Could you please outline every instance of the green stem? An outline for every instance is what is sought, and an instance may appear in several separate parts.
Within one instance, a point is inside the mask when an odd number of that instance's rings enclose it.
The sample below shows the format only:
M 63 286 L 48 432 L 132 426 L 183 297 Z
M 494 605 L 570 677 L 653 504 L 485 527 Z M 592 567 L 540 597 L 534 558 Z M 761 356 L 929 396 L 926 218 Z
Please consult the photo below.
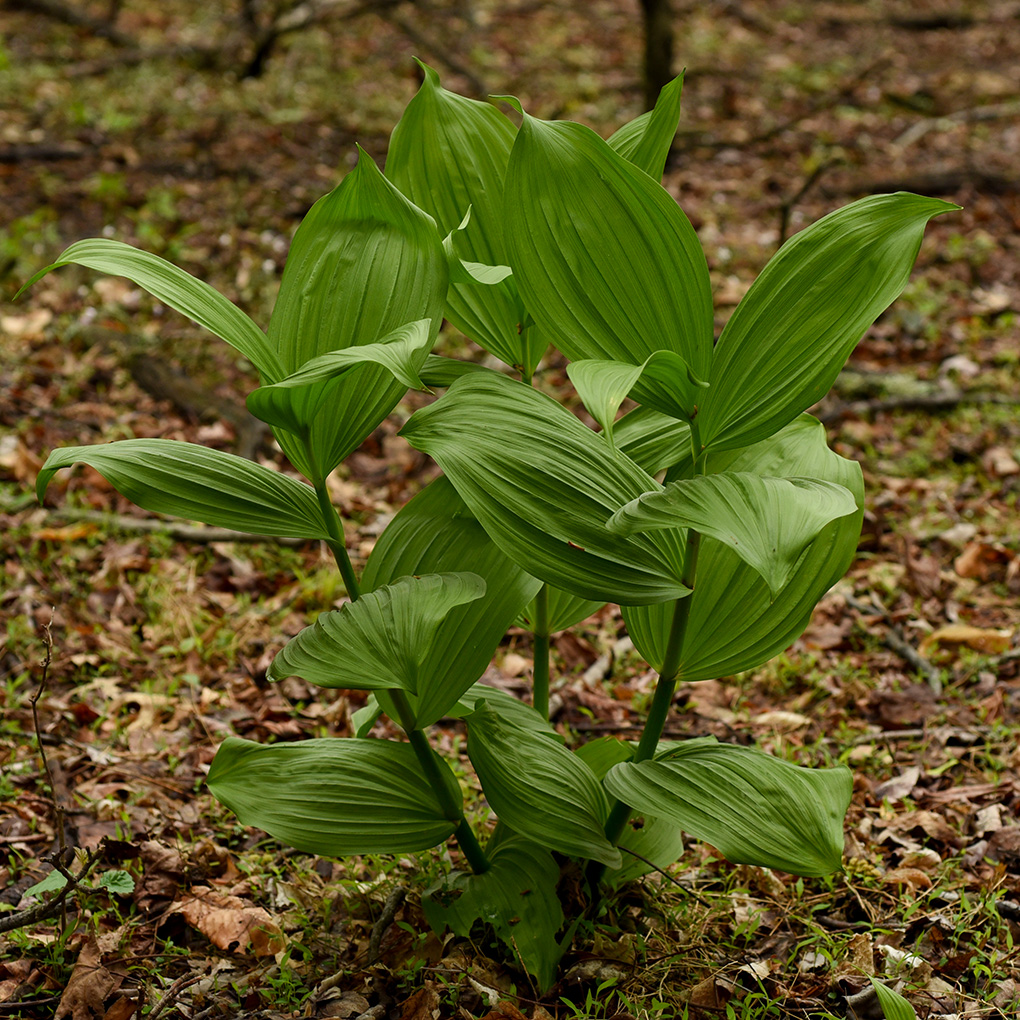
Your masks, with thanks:
M 661 737 L 677 685 L 677 676 L 687 632 L 693 595 L 689 595 L 675 601 L 667 646 L 643 733 L 632 761 L 639 762 L 651 759 L 654 755 Z M 611 810 L 605 826 L 606 837 L 613 845 L 617 844 L 632 813 L 632 808 L 617 799 Z M 689 529 L 682 579 L 685 586 L 693 589 L 700 543 L 700 533 Z M 598 862 L 590 862 L 587 873 L 591 889 L 596 890 L 606 866 Z
M 331 537 L 327 542 L 333 554 L 342 577 L 348 594 L 353 602 L 360 598 L 360 588 L 347 549 L 341 521 L 327 491 L 325 478 L 315 481 L 315 490 L 324 522 Z
M 389 693 L 397 713 L 398 719 L 421 766 L 426 778 L 436 795 L 445 818 L 458 823 L 454 834 L 461 850 L 475 874 L 480 874 L 490 869 L 491 865 L 463 813 L 462 805 L 454 795 L 441 771 L 436 757 L 423 730 L 415 727 L 414 713 L 403 690 L 391 689 Z
M 543 584 L 536 595 L 535 603 L 536 611 L 534 625 L 533 654 L 533 706 L 545 719 L 549 718 L 550 668 L 550 644 L 547 585 Z

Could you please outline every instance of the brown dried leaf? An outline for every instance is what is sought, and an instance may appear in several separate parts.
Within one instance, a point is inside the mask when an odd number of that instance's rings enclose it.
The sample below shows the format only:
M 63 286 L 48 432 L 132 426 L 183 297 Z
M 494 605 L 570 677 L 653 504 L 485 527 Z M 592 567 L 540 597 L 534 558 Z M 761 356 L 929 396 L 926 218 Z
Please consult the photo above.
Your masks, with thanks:
M 1015 557 L 1001 544 L 976 541 L 978 542 L 968 542 L 963 551 L 954 561 L 955 572 L 961 577 L 988 581 L 1004 566 L 1008 566 Z
M 937 629 L 925 637 L 920 646 L 920 653 L 925 656 L 936 645 L 965 646 L 985 654 L 1001 654 L 1009 649 L 1012 639 L 1012 632 L 1007 630 L 986 629 L 964 624 L 951 624 Z
M 245 903 L 241 898 L 204 886 L 194 886 L 190 895 L 172 905 L 169 911 L 181 914 L 187 923 L 198 930 L 219 948 L 243 953 L 249 948 L 255 956 L 273 955 L 284 948 L 286 940 L 282 931 L 265 909 Z
M 61 1020 L 69 1016 L 74 1020 L 94 1020 L 105 1015 L 105 1001 L 120 985 L 123 979 L 102 965 L 103 952 L 112 950 L 119 939 L 118 933 L 112 933 L 118 937 L 112 946 L 108 935 L 99 939 L 92 933 L 83 944 L 69 981 L 54 1015 L 54 1020 Z
M 931 880 L 925 872 L 917 868 L 901 866 L 883 875 L 883 883 L 891 885 L 906 885 L 913 893 L 931 888 L 932 884 Z
M 433 1020 L 433 1011 L 438 1009 L 440 999 L 438 993 L 431 986 L 427 985 L 411 995 L 401 1006 L 400 1020 Z

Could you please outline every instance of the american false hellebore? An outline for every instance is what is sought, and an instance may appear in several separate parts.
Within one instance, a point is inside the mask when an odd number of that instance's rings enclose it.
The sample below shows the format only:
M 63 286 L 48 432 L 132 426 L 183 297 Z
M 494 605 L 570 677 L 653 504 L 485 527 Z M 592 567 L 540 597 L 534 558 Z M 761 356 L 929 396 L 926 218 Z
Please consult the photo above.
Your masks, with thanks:
M 71 263 L 127 277 L 224 339 L 253 363 L 262 383 L 246 400 L 306 482 L 232 455 L 183 442 L 143 439 L 55 450 L 38 476 L 40 499 L 56 470 L 84 461 L 142 508 L 248 532 L 325 541 L 334 554 L 351 600 L 300 632 L 275 656 L 268 677 L 372 692 L 353 736 L 266 745 L 231 737 L 220 746 L 207 779 L 212 793 L 240 818 L 300 850 L 323 855 L 417 851 L 455 839 L 465 863 L 423 894 L 429 923 L 466 935 L 477 920 L 490 925 L 546 988 L 571 932 L 557 895 L 558 855 L 585 863 L 591 885 L 609 888 L 678 859 L 684 833 L 708 841 L 731 860 L 813 877 L 839 869 L 852 774 L 845 768 L 806 768 L 715 739 L 660 740 L 677 683 L 729 676 L 763 664 L 801 634 L 818 599 L 841 577 L 854 556 L 864 506 L 861 469 L 828 449 L 822 424 L 804 412 L 826 393 L 861 335 L 903 289 L 929 219 L 955 206 L 907 193 L 870 197 L 835 211 L 789 240 L 763 270 L 715 341 L 707 262 L 689 220 L 659 182 L 678 121 L 681 78 L 665 88 L 655 108 L 604 140 L 586 126 L 521 116 L 520 128 L 494 106 L 451 94 L 427 66 L 424 82 L 393 132 L 384 174 L 365 154 L 337 188 L 314 205 L 294 237 L 267 334 L 215 290 L 160 258 L 108 239 L 76 242 L 49 269 Z M 619 604 L 636 649 L 660 674 L 638 743 L 602 738 L 570 751 L 548 722 L 549 637 L 610 602 Z M 409 387 L 446 389 L 442 397 L 410 416 L 401 433 L 444 471 L 393 517 L 357 578 L 325 480 L 395 407 Z M 429 743 L 430 726 L 451 715 L 466 722 L 468 755 L 498 825 L 481 840 L 464 815 L 461 784 Z M 534 706 L 478 683 L 503 635 L 516 622 L 535 633 Z M 597 431 L 530 383 L 550 344 L 569 359 L 568 374 Z M 444 318 L 508 367 L 499 371 L 430 354 Z M 373 739 L 368 733 L 381 712 L 401 726 L 407 740 Z M 627 397 L 638 406 L 618 418 Z

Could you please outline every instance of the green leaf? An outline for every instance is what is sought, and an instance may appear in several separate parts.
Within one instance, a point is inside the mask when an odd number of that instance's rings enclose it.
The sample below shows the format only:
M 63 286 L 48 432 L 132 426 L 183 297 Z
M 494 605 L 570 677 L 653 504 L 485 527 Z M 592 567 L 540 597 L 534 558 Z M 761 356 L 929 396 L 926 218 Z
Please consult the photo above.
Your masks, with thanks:
M 428 387 L 449 387 L 455 379 L 468 374 L 494 371 L 491 369 L 476 363 L 431 354 L 427 356 L 420 372 L 421 379 Z
M 600 785 L 589 768 L 568 750 L 540 733 L 517 726 L 483 705 L 468 718 L 468 752 L 489 803 L 500 819 L 513 830 L 542 845 L 565 854 L 598 861 L 617 868 L 621 862 L 619 851 L 606 839 L 603 829 L 609 806 Z
M 325 688 L 372 690 L 403 689 L 416 694 L 430 678 L 422 669 L 438 629 L 452 608 L 481 598 L 485 591 L 485 581 L 473 573 L 445 573 L 402 578 L 361 596 L 356 602 L 348 602 L 338 611 L 321 614 L 315 624 L 302 630 L 276 656 L 266 673 L 271 682 L 294 675 Z
M 98 886 L 114 894 L 123 896 L 132 894 L 135 889 L 135 882 L 133 878 L 128 872 L 121 869 L 115 869 L 102 874 L 99 879 Z
M 284 374 L 282 363 L 260 328 L 244 313 L 216 290 L 160 257 L 115 240 L 94 238 L 77 242 L 66 249 L 57 261 L 35 274 L 19 291 L 19 295 L 51 270 L 70 264 L 77 264 L 106 274 L 124 276 L 147 291 L 164 304 L 184 314 L 227 342 L 252 362 L 265 379 L 274 381 Z
M 541 583 L 521 569 L 494 545 L 446 478 L 440 476 L 404 506 L 386 528 L 370 554 L 362 579 L 363 590 L 369 592 L 401 576 L 467 570 L 483 578 L 486 590 L 480 598 L 452 608 L 425 651 L 420 670 L 419 696 L 408 695 L 419 727 L 423 728 L 443 717 L 486 670 L 495 651 L 522 606 L 532 597 Z M 392 717 L 394 708 L 383 694 L 380 699 Z
M 567 373 L 583 403 L 602 428 L 611 445 L 616 446 L 613 435 L 613 428 L 619 408 L 628 396 L 669 416 L 680 419 L 692 419 L 696 414 L 701 386 L 691 373 L 682 358 L 670 351 L 658 351 L 648 357 L 641 365 L 635 366 L 617 361 L 587 360 L 576 361 L 567 366 Z
M 527 317 L 512 276 L 500 273 L 497 280 L 477 267 L 505 267 L 507 262 L 501 203 L 507 163 L 516 132 L 513 123 L 492 105 L 456 95 L 442 88 L 437 72 L 423 64 L 424 81 L 393 132 L 386 163 L 386 174 L 411 200 L 434 217 L 458 263 L 467 263 L 467 279 L 457 270 L 449 288 L 445 313 L 452 324 L 508 365 L 520 367 L 529 378 L 547 345 L 534 329 L 521 329 Z M 491 285 L 479 287 L 478 272 L 491 278 Z
M 584 599 L 548 585 L 547 628 L 550 635 L 566 629 L 587 618 L 599 610 L 606 603 Z M 521 612 L 518 618 L 519 624 L 534 633 L 537 614 L 536 602 L 533 598 Z
M 618 842 L 622 857 L 621 867 L 606 871 L 605 880 L 611 887 L 619 887 L 657 869 L 664 870 L 677 861 L 684 852 L 684 839 L 682 830 L 671 820 L 647 816 L 635 815 L 630 818 Z M 615 764 L 632 759 L 636 745 L 611 737 L 602 737 L 581 746 L 574 751 L 592 770 L 600 781 Z
M 440 327 L 448 279 L 447 263 L 441 236 L 432 217 L 411 203 L 381 173 L 371 158 L 362 151 L 357 165 L 333 192 L 316 202 L 294 237 L 267 335 L 283 365 L 282 379 L 324 354 L 372 343 L 411 322 L 427 318 L 433 341 Z M 321 404 L 308 429 L 309 457 L 303 442 L 283 431 L 276 434 L 287 455 L 308 477 L 325 476 L 369 435 L 404 395 L 406 384 L 394 378 L 389 368 L 378 364 L 366 364 L 348 370 L 340 380 L 316 382 L 302 398 L 306 407 L 316 406 L 316 388 L 328 389 L 328 400 Z
M 320 385 L 340 378 L 354 368 L 370 363 L 384 366 L 404 388 L 423 390 L 425 386 L 418 374 L 432 345 L 431 320 L 423 319 L 405 325 L 372 343 L 331 352 L 312 359 L 295 372 L 275 384 L 261 387 L 248 395 L 247 406 L 250 412 L 264 422 L 286 430 L 299 437 L 306 435 L 330 393 L 330 388 Z
M 629 535 L 640 530 L 674 527 L 690 527 L 725 544 L 765 579 L 773 598 L 789 580 L 804 550 L 830 521 L 856 514 L 858 508 L 850 491 L 835 483 L 808 478 L 763 478 L 749 472 L 727 472 L 672 482 L 659 492 L 647 493 L 623 507 L 610 519 L 609 528 Z
M 134 439 L 93 446 L 59 448 L 51 452 L 37 477 L 37 492 L 40 502 L 55 472 L 79 462 L 88 464 L 105 477 L 120 493 L 144 509 L 243 532 L 276 536 L 328 540 L 330 536 L 322 520 L 315 494 L 310 487 L 290 477 L 234 455 L 179 441 L 155 439 Z
M 691 434 L 689 424 L 672 418 L 646 407 L 638 407 L 624 415 L 614 426 L 615 437 L 618 449 L 651 475 L 655 475 L 675 464 L 691 453 Z
M 657 488 L 657 483 L 553 400 L 527 386 L 493 373 L 475 373 L 457 380 L 438 402 L 415 413 L 400 434 L 437 461 L 498 548 L 536 577 L 584 599 L 625 604 L 644 604 L 681 597 L 689 591 L 680 580 L 683 552 L 680 533 L 665 531 L 627 537 L 611 534 L 605 524 L 616 510 L 646 491 Z
M 657 182 L 661 180 L 670 149 L 678 128 L 684 75 L 682 73 L 661 89 L 654 108 L 622 126 L 608 140 L 608 144 L 623 157 L 641 169 Z
M 25 890 L 22 895 L 26 897 L 30 897 L 42 899 L 42 894 L 62 890 L 68 881 L 62 873 L 54 869 L 40 881 L 34 884 Z
M 573 122 L 544 122 L 526 115 L 510 156 L 503 194 L 508 260 L 525 305 L 541 329 L 570 359 L 616 360 L 640 365 L 653 352 L 667 349 L 679 355 L 699 378 L 707 378 L 712 349 L 713 310 L 707 265 L 693 228 L 672 197 L 659 184 L 614 151 L 592 130 Z
M 929 218 L 959 207 L 940 200 L 900 193 L 862 199 L 830 214 L 790 239 L 767 265 L 732 314 L 716 345 L 699 420 L 703 445 L 721 449 L 743 447 L 770 436 L 827 394 L 852 350 L 876 317 L 896 299 L 908 279 Z
M 479 875 L 455 872 L 442 878 L 422 894 L 422 906 L 428 922 L 438 934 L 447 928 L 463 937 L 468 937 L 477 920 L 490 925 L 538 982 L 540 992 L 545 992 L 554 983 L 558 963 L 563 951 L 555 937 L 565 918 L 556 892 L 560 872 L 551 853 L 546 849 L 515 835 L 501 842 L 489 855 L 491 869 Z
M 532 731 L 563 745 L 564 740 L 550 723 L 548 719 L 531 706 L 504 690 L 489 686 L 481 682 L 475 682 L 463 695 L 448 713 L 451 718 L 463 718 L 473 713 L 483 704 L 487 705 L 492 711 L 512 725 Z
M 874 977 L 869 978 L 877 996 L 885 1020 L 917 1020 L 917 1014 L 909 1001 Z
M 723 744 L 698 743 L 680 747 L 650 761 L 622 763 L 613 767 L 603 782 L 608 792 L 639 811 L 669 819 L 692 835 L 718 848 L 731 863 L 757 865 L 805 876 L 822 876 L 840 869 L 843 849 L 843 820 L 851 799 L 853 779 L 848 768 L 815 769 L 803 768 L 753 749 Z
M 681 659 L 679 678 L 685 681 L 717 678 L 754 668 L 789 646 L 807 626 L 816 603 L 843 575 L 856 554 L 865 501 L 860 465 L 838 456 L 827 447 L 823 425 L 809 415 L 803 415 L 775 436 L 739 451 L 727 451 L 708 454 L 708 470 L 760 473 L 772 477 L 811 477 L 831 482 L 852 492 L 858 512 L 827 524 L 802 555 L 792 576 L 775 598 L 761 575 L 724 544 L 707 536 L 702 542 L 686 640 Z M 661 666 L 670 630 L 672 606 L 624 607 L 624 620 L 637 649 L 655 667 Z
M 425 777 L 410 745 L 384 740 L 348 738 L 309 739 L 293 743 L 264 745 L 230 736 L 218 749 L 206 781 L 214 796 L 237 815 L 242 824 L 258 827 L 300 851 L 328 856 L 367 853 L 395 853 L 426 849 L 445 841 L 455 830 L 459 821 L 445 817 L 440 802 Z M 436 761 L 457 804 L 461 802 L 460 786 L 444 761 L 436 755 Z

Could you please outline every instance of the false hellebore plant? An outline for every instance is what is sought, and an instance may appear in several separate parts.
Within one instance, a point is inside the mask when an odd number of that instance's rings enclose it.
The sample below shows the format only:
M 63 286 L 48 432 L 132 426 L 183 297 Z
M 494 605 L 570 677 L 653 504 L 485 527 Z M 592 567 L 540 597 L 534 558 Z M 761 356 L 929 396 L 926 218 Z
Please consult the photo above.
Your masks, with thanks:
M 589 882 L 613 886 L 680 856 L 683 832 L 710 842 L 730 860 L 816 877 L 839 869 L 852 777 L 846 768 L 811 769 L 711 739 L 660 740 L 677 683 L 728 676 L 760 665 L 789 645 L 854 556 L 864 506 L 861 469 L 828 449 L 823 427 L 804 411 L 826 393 L 861 335 L 905 286 L 928 219 L 954 206 L 906 193 L 867 198 L 832 213 L 788 241 L 759 276 L 713 343 L 713 305 L 706 259 L 688 219 L 659 182 L 679 118 L 680 78 L 665 89 L 657 106 L 604 141 L 586 126 L 522 116 L 520 129 L 493 106 L 454 95 L 425 67 L 425 82 L 394 130 L 384 175 L 365 154 L 336 190 L 317 202 L 296 232 L 267 334 L 213 289 L 159 258 L 110 240 L 85 240 L 70 247 L 50 269 L 70 263 L 125 276 L 229 342 L 255 365 L 262 383 L 246 401 L 308 483 L 225 453 L 175 441 L 133 440 L 53 451 L 38 477 L 40 499 L 56 470 L 84 461 L 143 508 L 251 533 L 323 540 L 334 553 L 351 601 L 292 638 L 270 665 L 270 680 L 295 675 L 320 686 L 372 692 L 353 737 L 265 745 L 228 737 L 212 762 L 208 786 L 241 819 L 304 851 L 325 855 L 417 851 L 455 839 L 466 864 L 423 894 L 430 923 L 466 935 L 478 919 L 492 926 L 545 988 L 551 984 L 566 938 L 554 854 L 587 863 Z M 659 674 L 643 735 L 636 744 L 606 738 L 569 751 L 548 722 L 548 635 L 577 623 L 607 601 L 619 604 L 635 646 Z M 408 421 L 401 435 L 437 461 L 444 473 L 395 514 L 357 578 L 324 480 L 394 408 L 409 387 L 447 390 Z M 482 841 L 465 818 L 461 785 L 429 743 L 429 727 L 450 715 L 466 720 L 468 754 L 498 826 Z M 533 707 L 477 682 L 504 634 L 516 622 L 533 630 L 536 655 Z M 550 343 L 569 359 L 568 374 L 599 431 L 529 384 Z M 444 317 L 513 371 L 498 371 L 429 354 Z M 400 724 L 407 741 L 369 737 L 380 712 Z M 617 417 L 628 396 L 637 408 Z

